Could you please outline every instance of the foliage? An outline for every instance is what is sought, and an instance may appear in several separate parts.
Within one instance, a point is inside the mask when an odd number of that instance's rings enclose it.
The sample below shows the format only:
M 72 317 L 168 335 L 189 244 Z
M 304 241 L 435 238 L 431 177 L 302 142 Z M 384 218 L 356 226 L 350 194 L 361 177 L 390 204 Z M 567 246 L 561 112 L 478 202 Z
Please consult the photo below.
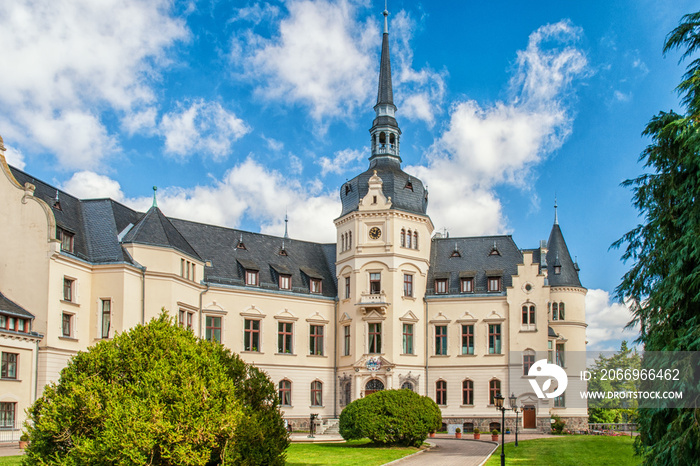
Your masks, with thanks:
M 461 428 L 457 427 L 455 430 L 455 433 L 461 433 Z
M 561 435 L 564 428 L 566 424 L 566 422 L 556 415 L 553 415 L 552 418 L 555 422 L 551 424 L 552 433 L 557 435 Z
M 495 436 L 498 435 L 499 435 L 499 431 L 497 429 L 493 429 L 491 432 L 491 434 Z
M 284 451 L 288 445 L 287 434 L 278 410 L 275 387 L 261 371 L 247 364 L 220 344 L 198 339 L 189 331 L 175 326 L 163 312 L 158 319 L 116 336 L 112 341 L 103 341 L 74 357 L 62 372 L 58 383 L 47 386 L 42 396 L 29 410 L 29 420 L 26 425 L 31 443 L 26 451 L 25 464 L 108 465 L 151 465 L 284 464 Z
M 473 433 L 476 434 L 480 434 L 480 430 L 478 428 L 474 428 Z
M 606 392 L 639 391 L 639 381 L 632 378 L 628 380 L 622 379 L 613 380 L 609 377 L 605 380 L 597 376 L 604 370 L 608 371 L 620 369 L 641 369 L 641 355 L 629 348 L 626 341 L 622 341 L 620 351 L 608 358 L 601 354 L 589 369 L 593 376 L 588 383 L 588 392 Z M 625 400 L 629 405 L 625 408 L 616 408 L 620 400 L 608 399 L 595 400 L 596 408 L 588 407 L 589 423 L 618 423 L 635 422 L 637 417 L 636 411 L 638 404 L 637 399 Z
M 642 341 L 646 351 L 698 351 L 700 347 L 700 220 L 700 59 L 694 59 L 689 65 L 678 90 L 688 113 L 684 115 L 662 112 L 651 119 L 643 134 L 651 138 L 651 143 L 640 156 L 649 172 L 622 184 L 633 190 L 633 203 L 645 220 L 612 245 L 618 247 L 626 243 L 623 259 L 634 261 L 616 291 L 619 299 L 631 301 L 634 318 L 632 324 L 640 324 Z M 638 453 L 643 454 L 647 464 L 675 465 L 694 464 L 700 442 L 700 409 L 639 409 L 640 436 L 636 445 Z M 676 49 L 684 50 L 681 60 L 688 58 L 700 49 L 700 11 L 683 17 L 679 26 L 667 36 L 664 52 Z
M 347 440 L 367 438 L 376 443 L 419 447 L 427 437 L 429 432 L 433 432 L 440 427 L 442 419 L 440 410 L 433 400 L 425 396 L 421 396 L 410 390 L 401 389 L 380 391 L 354 401 L 345 407 L 340 416 L 339 425 L 341 436 Z

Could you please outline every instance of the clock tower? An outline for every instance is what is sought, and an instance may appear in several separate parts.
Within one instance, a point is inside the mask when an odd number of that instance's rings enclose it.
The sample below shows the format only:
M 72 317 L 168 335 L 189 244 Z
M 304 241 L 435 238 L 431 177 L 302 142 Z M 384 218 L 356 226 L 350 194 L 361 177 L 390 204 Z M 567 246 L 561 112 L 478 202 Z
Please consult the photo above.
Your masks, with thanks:
M 393 102 L 387 13 L 385 9 L 377 102 L 374 108 L 376 115 L 370 130 L 371 150 L 368 169 L 342 185 L 340 191 L 342 210 L 340 217 L 335 220 L 337 232 L 336 267 L 339 300 L 336 327 L 339 404 L 341 409 L 353 400 L 382 389 L 408 388 L 425 395 L 426 317 L 424 299 L 433 225 L 426 213 L 428 194 L 421 180 L 402 171 L 399 145 L 401 134 L 395 115 L 397 109 Z

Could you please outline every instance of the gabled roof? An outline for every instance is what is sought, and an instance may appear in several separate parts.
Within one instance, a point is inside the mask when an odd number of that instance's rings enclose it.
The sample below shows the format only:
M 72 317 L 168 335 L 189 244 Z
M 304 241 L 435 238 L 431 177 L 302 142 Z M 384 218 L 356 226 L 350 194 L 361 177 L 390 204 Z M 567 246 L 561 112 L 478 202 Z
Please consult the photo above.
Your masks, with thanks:
M 560 227 L 558 223 L 554 223 L 549 238 L 547 245 L 548 249 L 546 259 L 548 274 L 548 281 L 550 286 L 568 286 L 581 287 L 578 272 L 569 252 Z M 555 266 L 561 266 L 560 274 L 555 273 Z
M 157 206 L 152 206 L 143 217 L 125 236 L 122 241 L 124 243 L 131 243 L 144 244 L 165 247 L 170 247 L 201 261 L 202 259 L 178 230 L 164 214 L 160 210 Z
M 15 316 L 33 319 L 35 316 L 11 300 L 4 295 L 0 291 L 0 313 L 13 315 Z
M 523 255 L 509 234 L 508 236 L 494 236 L 451 238 L 434 238 L 431 243 L 431 266 L 428 274 L 426 295 L 435 295 L 434 282 L 435 278 L 448 278 L 448 294 L 455 294 L 460 292 L 460 277 L 474 277 L 474 293 L 486 293 L 488 277 L 493 276 L 502 276 L 502 289 L 512 285 L 512 275 L 517 274 L 517 265 L 522 263 Z M 492 254 L 495 244 L 499 254 Z M 460 255 L 452 255 L 456 248 Z

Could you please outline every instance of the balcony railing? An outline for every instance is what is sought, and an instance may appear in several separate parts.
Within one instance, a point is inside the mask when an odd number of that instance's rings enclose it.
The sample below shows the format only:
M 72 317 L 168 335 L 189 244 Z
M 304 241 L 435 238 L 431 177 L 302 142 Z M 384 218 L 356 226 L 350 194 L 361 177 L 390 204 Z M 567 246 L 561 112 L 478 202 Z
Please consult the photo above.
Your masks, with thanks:
M 394 144 L 380 144 L 374 146 L 374 153 L 377 154 L 381 154 L 398 155 L 398 147 Z

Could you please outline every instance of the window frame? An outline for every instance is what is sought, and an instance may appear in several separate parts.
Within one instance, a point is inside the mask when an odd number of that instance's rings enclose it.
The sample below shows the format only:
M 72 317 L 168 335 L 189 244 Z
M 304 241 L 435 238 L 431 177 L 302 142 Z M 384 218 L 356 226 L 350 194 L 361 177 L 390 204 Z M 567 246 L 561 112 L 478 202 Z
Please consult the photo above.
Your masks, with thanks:
M 474 406 L 474 384 L 473 380 L 469 379 L 464 379 L 462 383 L 462 405 L 469 406 Z
M 527 376 L 529 372 L 530 367 L 535 364 L 535 354 L 529 353 L 524 353 L 523 356 L 523 376 Z
M 3 351 L 1 357 L 1 363 L 0 378 L 4 380 L 18 380 L 19 358 L 19 354 L 15 353 L 7 352 Z
M 488 326 L 488 338 L 489 354 L 502 354 L 503 347 L 502 336 L 502 329 L 500 323 L 491 324 L 491 322 Z
M 73 303 L 75 303 L 75 284 L 76 280 L 72 278 L 67 277 L 63 276 L 63 301 Z
M 66 338 L 74 338 L 74 318 L 75 314 L 66 312 L 62 312 L 61 319 L 61 337 Z
M 435 400 L 437 405 L 442 406 L 447 406 L 447 382 L 444 380 L 437 380 L 435 386 Z
M 278 393 L 280 404 L 280 406 L 287 406 L 292 407 L 291 400 L 292 399 L 291 394 L 292 384 L 290 380 L 286 379 L 281 379 L 278 384 Z
M 244 318 L 244 334 L 243 351 L 248 352 L 254 352 L 258 353 L 261 352 L 261 333 L 262 327 L 260 319 L 252 319 Z
M 382 326 L 381 322 L 368 322 L 368 354 L 382 354 Z
M 381 294 L 381 272 L 369 272 L 369 293 L 373 295 L 377 295 Z
M 414 275 L 412 274 L 406 274 L 405 272 L 404 277 L 404 281 L 403 296 L 406 297 L 413 297 L 413 281 Z
M 310 391 L 310 406 L 315 407 L 323 407 L 323 384 L 320 380 L 315 380 L 311 382 Z
M 294 330 L 294 326 L 293 322 L 283 321 L 278 321 L 278 336 L 277 349 L 279 354 L 294 354 L 293 351 L 294 342 L 293 338 Z
M 318 278 L 310 278 L 309 283 L 309 292 L 313 294 L 321 294 L 322 292 L 322 280 Z
M 501 393 L 501 383 L 500 379 L 494 378 L 489 381 L 489 406 L 495 406 L 495 396 Z
M 351 279 L 348 275 L 348 277 L 345 277 L 345 299 L 350 299 L 351 295 Z
M 75 234 L 68 231 L 60 227 L 57 227 L 57 238 L 60 242 L 60 250 L 66 252 L 70 253 L 74 253 L 74 240 Z
M 309 345 L 309 355 L 320 356 L 325 356 L 324 347 L 324 341 L 325 325 L 319 324 L 310 324 L 309 329 L 310 344 Z M 320 328 L 320 333 L 315 333 L 319 330 Z
M 472 277 L 463 277 L 461 278 L 460 279 L 460 292 L 463 293 L 474 293 L 474 278 Z
M 343 356 L 349 356 L 351 353 L 351 329 L 350 325 L 344 325 L 343 328 Z
M 500 276 L 490 276 L 487 278 L 488 288 L 488 292 L 490 293 L 494 293 L 501 292 L 502 290 L 502 277 Z
M 278 279 L 278 285 L 279 289 L 284 290 L 291 290 L 292 286 L 291 287 L 292 277 L 290 274 L 279 274 Z
M 223 320 L 221 316 L 211 315 L 205 315 L 205 340 L 222 343 L 222 334 Z M 217 318 L 218 320 L 218 328 L 215 324 Z M 218 339 L 217 336 L 217 329 L 218 331 Z
M 434 348 L 436 356 L 443 356 L 447 355 L 448 345 L 447 335 L 448 333 L 448 326 L 445 324 L 437 324 L 434 326 L 435 338 L 435 348 Z M 440 332 L 437 331 L 440 329 Z M 441 332 L 444 331 L 444 333 Z
M 474 355 L 475 353 L 474 324 L 461 324 L 461 355 Z M 465 345 L 465 338 L 467 344 Z M 465 346 L 467 351 L 465 353 Z
M 259 286 L 259 271 L 250 269 L 246 269 L 245 272 L 245 285 L 248 286 Z
M 112 303 L 110 298 L 105 299 L 101 298 L 100 301 L 101 305 L 100 320 L 101 326 L 100 324 L 101 339 L 108 339 L 110 332 L 111 328 L 112 314 L 111 305 Z M 107 319 L 107 326 L 105 330 L 105 315 Z
M 0 429 L 5 429 L 9 428 L 14 429 L 16 428 L 16 417 L 17 411 L 16 407 L 17 403 L 15 402 L 3 401 L 5 402 L 0 402 Z
M 414 345 L 414 323 L 403 323 L 402 328 L 402 346 L 403 354 L 409 354 L 413 355 L 415 346 Z M 410 329 L 406 328 L 410 326 Z
M 447 294 L 448 292 L 448 279 L 446 278 L 436 278 L 434 281 L 435 293 L 438 294 Z

